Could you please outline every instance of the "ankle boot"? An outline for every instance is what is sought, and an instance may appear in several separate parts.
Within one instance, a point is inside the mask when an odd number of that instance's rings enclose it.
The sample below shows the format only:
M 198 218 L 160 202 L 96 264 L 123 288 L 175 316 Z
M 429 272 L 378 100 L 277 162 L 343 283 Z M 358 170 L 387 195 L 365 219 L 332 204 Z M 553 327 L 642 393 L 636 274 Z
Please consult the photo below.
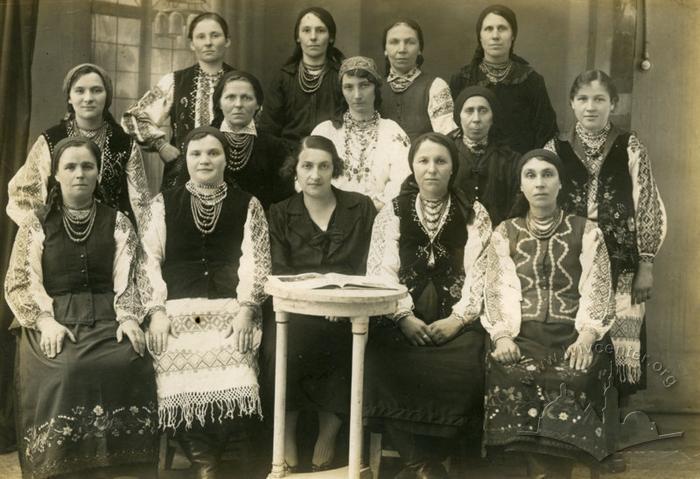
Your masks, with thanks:
M 216 479 L 219 464 L 219 460 L 215 445 L 211 443 L 210 438 L 203 432 L 191 432 L 187 431 L 178 435 L 178 439 L 185 454 L 192 464 L 195 473 L 194 476 L 197 479 Z

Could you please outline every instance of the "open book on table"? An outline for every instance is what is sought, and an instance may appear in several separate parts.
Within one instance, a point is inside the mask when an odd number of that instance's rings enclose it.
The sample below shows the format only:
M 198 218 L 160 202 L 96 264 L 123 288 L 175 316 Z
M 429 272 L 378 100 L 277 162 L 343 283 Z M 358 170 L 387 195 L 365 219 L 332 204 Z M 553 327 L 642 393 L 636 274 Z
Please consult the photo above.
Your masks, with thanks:
M 347 275 L 335 273 L 328 273 L 324 274 L 311 272 L 295 275 L 287 275 L 269 276 L 270 281 L 276 281 L 285 285 L 285 287 L 303 290 L 314 289 L 356 289 L 399 290 L 398 285 L 386 281 L 376 276 L 363 276 Z

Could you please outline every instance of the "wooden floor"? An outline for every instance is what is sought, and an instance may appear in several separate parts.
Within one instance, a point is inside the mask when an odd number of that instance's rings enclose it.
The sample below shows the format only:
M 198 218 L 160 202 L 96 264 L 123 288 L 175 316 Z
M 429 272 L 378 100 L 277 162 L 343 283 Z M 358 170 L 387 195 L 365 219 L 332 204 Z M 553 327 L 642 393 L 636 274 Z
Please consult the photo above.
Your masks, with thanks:
M 652 419 L 656 421 L 661 433 L 684 431 L 685 435 L 681 438 L 659 441 L 634 448 L 623 452 L 627 462 L 627 471 L 623 473 L 603 475 L 612 479 L 700 479 L 700 415 L 652 415 Z M 521 478 L 526 477 L 524 466 L 515 457 L 496 457 L 470 463 L 469 470 L 455 473 L 454 478 L 502 479 Z M 16 453 L 0 455 L 0 479 L 21 479 Z M 176 456 L 173 470 L 161 472 L 160 479 L 187 479 L 187 459 Z M 247 479 L 257 479 L 248 472 L 244 475 L 232 464 L 227 464 L 224 477 Z M 396 471 L 397 464 L 386 459 L 382 466 L 382 479 L 390 479 Z M 588 469 L 577 466 L 574 472 L 574 479 L 588 479 L 590 475 Z M 260 471 L 254 475 L 264 479 L 267 471 Z

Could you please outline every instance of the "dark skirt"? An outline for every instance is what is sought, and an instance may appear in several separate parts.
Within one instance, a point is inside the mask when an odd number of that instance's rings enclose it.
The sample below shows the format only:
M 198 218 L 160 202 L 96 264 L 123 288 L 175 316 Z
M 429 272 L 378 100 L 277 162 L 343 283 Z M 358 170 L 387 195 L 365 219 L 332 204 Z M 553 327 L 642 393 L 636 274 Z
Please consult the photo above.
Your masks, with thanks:
M 489 357 L 487 361 L 484 442 L 487 446 L 505 446 L 507 450 L 513 450 L 546 454 L 585 461 L 602 459 L 613 451 L 612 435 L 608 434 L 603 419 L 606 401 L 616 400 L 609 390 L 613 380 L 612 344 L 606 339 L 594 344 L 594 361 L 586 373 L 570 368 L 563 354 L 578 336 L 573 323 L 545 323 L 528 321 L 522 323 L 519 336 L 515 340 L 523 357 L 516 365 L 503 365 Z
M 39 331 L 20 328 L 16 371 L 18 416 L 17 420 L 19 454 L 23 477 L 42 478 L 95 468 L 132 464 L 157 464 L 158 450 L 157 413 L 155 376 L 152 361 L 148 353 L 142 358 L 133 349 L 126 334 L 120 344 L 116 340 L 117 321 L 113 320 L 101 320 L 91 326 L 82 324 L 69 326 L 78 341 L 74 344 L 66 336 L 62 352 L 53 359 L 46 358 L 41 351 Z
M 438 347 L 417 347 L 410 344 L 399 329 L 384 318 L 370 331 L 365 364 L 365 384 L 364 415 L 373 428 L 389 421 L 391 425 L 416 434 L 447 437 L 452 437 L 457 434 L 476 416 L 480 414 L 483 398 L 484 374 L 484 332 L 479 323 L 474 324 L 450 342 Z
M 351 324 L 347 321 L 331 322 L 321 317 L 290 314 L 288 326 L 287 387 L 286 403 L 288 412 L 301 410 L 330 412 L 342 415 L 349 415 L 351 371 L 352 341 Z M 266 391 L 274 391 L 274 364 L 276 328 L 272 314 L 268 320 L 264 331 L 263 348 Z

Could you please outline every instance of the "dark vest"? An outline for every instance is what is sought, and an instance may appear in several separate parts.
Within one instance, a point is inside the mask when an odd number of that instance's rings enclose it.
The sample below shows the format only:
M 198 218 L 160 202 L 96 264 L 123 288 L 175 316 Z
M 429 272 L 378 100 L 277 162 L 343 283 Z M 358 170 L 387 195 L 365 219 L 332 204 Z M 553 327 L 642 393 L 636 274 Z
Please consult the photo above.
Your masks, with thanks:
M 100 185 L 102 200 L 107 205 L 117 209 L 123 213 L 131 220 L 133 225 L 136 226 L 135 218 L 129 198 L 126 168 L 130 157 L 133 144 L 133 140 L 120 126 L 110 123 L 110 130 L 102 152 Z M 68 136 L 67 124 L 65 120 L 45 131 L 43 135 L 47 142 L 52 156 L 57 143 Z M 48 189 L 50 190 L 54 183 L 53 176 L 49 180 Z
M 386 81 L 383 85 L 381 90 L 382 102 L 380 108 L 381 117 L 393 120 L 399 124 L 412 141 L 422 134 L 433 131 L 428 113 L 429 91 L 435 77 L 422 73 L 414 80 L 412 85 L 403 92 L 395 93 Z
M 42 259 L 43 284 L 46 291 L 53 299 L 54 313 L 55 319 L 62 324 L 91 324 L 97 320 L 114 320 L 113 263 L 115 252 L 114 234 L 117 211 L 98 202 L 96 216 L 92 231 L 87 240 L 81 243 L 75 243 L 68 236 L 64 228 L 60 211 L 52 210 L 42 224 L 45 236 Z
M 598 224 L 603 233 L 611 264 L 613 282 L 614 286 L 620 273 L 637 271 L 638 257 L 635 224 L 635 211 L 632 192 L 633 186 L 628 167 L 628 155 L 627 150 L 630 134 L 626 133 L 618 136 L 615 140 L 601 167 L 596 201 L 598 205 Z M 564 173 L 562 177 L 562 190 L 560 194 L 563 208 L 580 216 L 587 217 L 587 187 L 589 180 L 589 175 L 585 166 L 577 156 L 569 142 L 557 138 L 556 149 L 564 165 Z
M 163 192 L 165 210 L 166 230 L 166 239 L 165 260 L 162 268 L 163 278 L 167 285 L 169 300 L 187 298 L 236 298 L 236 288 L 239 282 L 238 273 L 245 222 L 251 196 L 238 188 L 229 187 L 215 230 L 209 234 L 203 234 L 197 228 L 193 219 L 190 204 L 190 193 L 182 186 Z
M 460 298 L 465 276 L 463 260 L 467 236 L 466 221 L 453 197 L 448 216 L 442 228 L 431 245 L 429 238 L 418 218 L 415 208 L 416 194 L 398 196 L 393 201 L 394 212 L 400 219 L 399 255 L 400 259 L 399 281 L 407 287 L 416 305 L 426 286 L 432 282 L 437 292 L 438 301 L 437 308 L 437 318 L 443 318 L 449 315 L 452 307 Z M 428 264 L 431 250 L 435 261 L 432 267 Z

